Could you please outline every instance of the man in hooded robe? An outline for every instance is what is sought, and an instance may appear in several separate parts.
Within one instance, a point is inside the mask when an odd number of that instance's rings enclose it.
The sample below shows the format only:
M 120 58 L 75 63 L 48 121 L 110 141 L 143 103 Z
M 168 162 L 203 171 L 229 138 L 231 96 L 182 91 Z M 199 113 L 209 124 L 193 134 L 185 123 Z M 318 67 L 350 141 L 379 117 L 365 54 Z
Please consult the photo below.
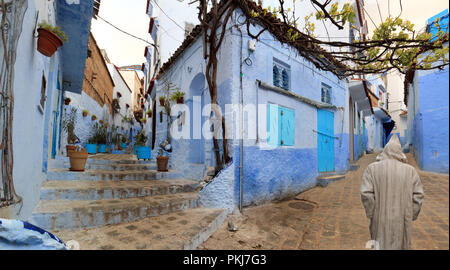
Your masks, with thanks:
M 366 169 L 362 177 L 361 196 L 363 205 L 367 216 L 370 220 L 370 227 L 371 239 L 375 241 L 379 249 L 387 249 L 391 250 L 404 249 L 410 249 L 411 245 L 411 238 L 412 222 L 417 219 L 419 214 L 424 197 L 423 187 L 418 174 L 414 167 L 408 165 L 406 156 L 402 153 L 401 144 L 395 133 L 385 147 L 382 153 L 377 156 L 376 162 L 370 164 Z

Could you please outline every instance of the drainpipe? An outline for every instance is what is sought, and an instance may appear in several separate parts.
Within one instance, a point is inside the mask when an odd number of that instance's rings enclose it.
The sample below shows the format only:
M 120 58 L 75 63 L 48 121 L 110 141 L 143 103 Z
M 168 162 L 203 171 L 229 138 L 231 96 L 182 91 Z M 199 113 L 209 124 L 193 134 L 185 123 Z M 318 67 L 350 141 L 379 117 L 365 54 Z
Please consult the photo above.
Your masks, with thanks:
M 241 30 L 237 25 L 236 27 L 240 34 L 240 61 L 239 59 L 240 65 L 240 101 L 241 107 L 240 105 L 241 121 L 241 128 L 240 149 L 240 167 L 239 165 L 240 171 L 240 196 L 239 209 L 242 214 L 243 200 L 243 176 L 244 160 L 243 162 L 244 156 L 243 142 L 244 132 L 244 125 L 243 104 L 244 106 L 243 97 L 243 71 L 242 73 L 243 65 L 242 57 L 243 53 L 243 35 Z

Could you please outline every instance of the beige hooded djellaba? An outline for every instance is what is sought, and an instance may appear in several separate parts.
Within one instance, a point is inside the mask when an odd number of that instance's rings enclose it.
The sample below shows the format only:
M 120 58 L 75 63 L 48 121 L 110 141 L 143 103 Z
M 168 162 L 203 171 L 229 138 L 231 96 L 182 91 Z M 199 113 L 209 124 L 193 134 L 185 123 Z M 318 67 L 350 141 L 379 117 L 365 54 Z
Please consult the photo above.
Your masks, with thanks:
M 362 178 L 361 195 L 362 200 L 367 216 L 370 220 L 370 227 L 371 239 L 377 241 L 379 245 L 379 249 L 387 249 L 391 250 L 404 249 L 410 249 L 411 243 L 411 238 L 412 222 L 417 219 L 419 214 L 424 197 L 424 194 L 421 181 L 415 168 L 407 164 L 407 159 L 402 151 L 400 142 L 397 135 L 393 135 L 385 147 L 382 153 L 377 156 L 377 161 L 369 165 L 366 169 Z

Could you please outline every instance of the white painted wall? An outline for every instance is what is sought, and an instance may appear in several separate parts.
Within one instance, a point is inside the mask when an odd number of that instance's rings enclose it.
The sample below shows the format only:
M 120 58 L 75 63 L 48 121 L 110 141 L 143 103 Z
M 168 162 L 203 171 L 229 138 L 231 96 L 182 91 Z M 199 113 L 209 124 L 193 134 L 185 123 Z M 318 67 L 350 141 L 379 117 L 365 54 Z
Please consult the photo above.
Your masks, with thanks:
M 34 29 L 36 21 L 36 13 L 39 8 L 44 9 L 46 1 L 28 1 L 28 8 L 24 17 L 22 32 L 18 43 L 16 63 L 15 64 L 14 91 L 13 138 L 14 163 L 13 176 L 16 193 L 22 197 L 23 202 L 12 208 L 5 218 L 19 218 L 28 221 L 32 212 L 39 199 L 41 184 L 46 178 L 44 161 L 50 157 L 51 135 L 53 120 L 53 111 L 56 107 L 59 92 L 56 88 L 57 74 L 60 67 L 59 52 L 50 58 L 44 56 L 37 51 L 37 40 L 34 36 Z M 44 110 L 39 110 L 38 106 L 40 102 L 42 75 L 46 78 L 47 84 L 46 93 L 47 97 Z M 43 147 L 44 136 L 49 136 L 47 150 Z M 48 133 L 44 133 L 46 122 Z

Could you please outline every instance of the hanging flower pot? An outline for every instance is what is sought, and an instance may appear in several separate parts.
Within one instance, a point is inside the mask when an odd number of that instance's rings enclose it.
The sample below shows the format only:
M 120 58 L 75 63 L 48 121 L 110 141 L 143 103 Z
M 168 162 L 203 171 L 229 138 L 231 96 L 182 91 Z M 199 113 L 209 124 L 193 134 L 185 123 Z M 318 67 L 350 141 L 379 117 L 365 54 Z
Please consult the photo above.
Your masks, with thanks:
M 86 117 L 88 115 L 88 111 L 87 110 L 83 110 L 82 113 L 83 117 Z
M 97 119 L 96 116 L 97 115 L 92 115 L 91 120 L 94 121 Z
M 71 101 L 71 99 L 69 98 L 65 98 L 64 103 L 66 104 L 64 105 L 69 105 Z
M 38 31 L 38 43 L 37 50 L 44 55 L 48 57 L 50 57 L 55 53 L 57 49 L 63 45 L 63 42 L 61 38 L 60 38 L 54 33 L 48 30 L 43 28 L 39 28 Z
M 146 124 L 147 120 L 145 117 L 143 120 L 142 118 L 142 123 L 145 124 Z
M 99 123 L 102 124 L 103 124 L 103 120 L 99 120 Z
M 163 106 L 164 106 L 165 102 L 165 97 L 161 96 L 159 99 L 160 105 Z
M 176 101 L 177 104 L 183 104 L 184 102 L 184 97 L 185 93 L 181 91 L 176 91 L 170 98 L 171 100 Z
M 148 118 L 151 118 L 152 116 L 152 111 L 150 110 L 146 112 L 148 113 L 147 114 Z

